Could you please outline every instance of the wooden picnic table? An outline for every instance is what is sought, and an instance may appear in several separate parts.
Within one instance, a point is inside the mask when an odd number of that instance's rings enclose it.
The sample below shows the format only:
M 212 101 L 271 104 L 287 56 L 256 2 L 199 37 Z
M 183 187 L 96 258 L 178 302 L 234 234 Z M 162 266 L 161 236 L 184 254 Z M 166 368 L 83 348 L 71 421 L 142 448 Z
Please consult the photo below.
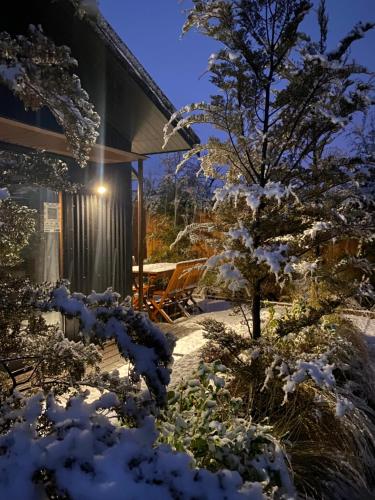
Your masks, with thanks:
M 144 275 L 153 276 L 165 274 L 170 273 L 172 273 L 176 268 L 177 263 L 154 263 L 152 264 L 144 264 L 143 269 L 143 273 Z M 138 275 L 139 271 L 139 267 L 137 266 L 133 266 L 132 269 L 133 274 Z
M 139 308 L 139 296 L 142 295 L 142 308 L 147 310 L 151 319 L 156 321 L 160 315 L 167 322 L 172 323 L 171 313 L 165 309 L 172 309 L 173 315 L 175 309 L 183 314 L 187 317 L 191 316 L 189 311 L 195 308 L 201 310 L 192 295 L 202 274 L 206 259 L 202 258 L 174 263 L 165 263 L 145 264 L 143 267 L 143 276 L 147 277 L 147 283 L 142 283 L 142 288 L 143 294 L 139 294 L 139 289 L 140 284 L 137 278 L 139 274 L 139 270 L 138 266 L 133 266 L 133 273 L 135 288 L 138 292 L 135 296 L 134 306 Z
M 177 263 L 171 263 L 166 262 L 162 263 L 144 264 L 143 267 L 143 276 L 147 279 L 147 283 L 143 283 L 143 289 L 142 300 L 143 304 L 141 309 L 146 309 L 149 313 L 149 294 L 151 289 L 158 280 L 165 278 L 169 279 L 175 270 Z M 139 291 L 139 283 L 137 279 L 139 272 L 139 266 L 135 265 L 136 266 L 132 266 L 133 282 L 135 287 L 135 290 Z M 139 308 L 138 298 L 136 298 L 133 304 L 135 308 Z

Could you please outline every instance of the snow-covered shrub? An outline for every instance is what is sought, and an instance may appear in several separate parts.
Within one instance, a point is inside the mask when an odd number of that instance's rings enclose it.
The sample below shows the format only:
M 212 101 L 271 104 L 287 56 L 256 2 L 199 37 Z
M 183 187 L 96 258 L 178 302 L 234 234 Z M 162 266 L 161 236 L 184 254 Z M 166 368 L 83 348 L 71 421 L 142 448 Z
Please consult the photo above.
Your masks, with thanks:
M 0 403 L 5 396 L 12 393 L 21 384 L 24 390 L 28 389 L 31 392 L 37 388 L 53 389 L 55 393 L 60 393 L 77 386 L 84 378 L 86 371 L 92 369 L 97 372 L 101 356 L 100 350 L 93 344 L 86 344 L 81 341 L 72 341 L 67 339 L 61 330 L 54 326 L 47 325 L 42 316 L 29 316 L 27 320 L 22 323 L 19 331 L 9 331 L 9 336 L 4 335 L 3 329 L 1 337 L 3 343 L 0 352 L 0 377 L 2 382 L 0 392 Z M 23 378 L 14 374 L 18 371 L 25 372 Z M 0 329 L 4 326 L 0 311 Z
M 235 451 L 242 453 L 242 462 L 247 465 L 247 451 L 251 449 L 254 457 L 254 477 L 241 475 L 233 465 L 234 456 L 222 435 L 222 452 L 225 457 L 210 471 L 199 466 L 183 449 L 175 450 L 168 445 L 156 442 L 158 434 L 152 413 L 165 403 L 173 344 L 143 315 L 132 310 L 128 304 L 118 304 L 118 295 L 110 289 L 101 294 L 93 293 L 87 297 L 81 294 L 70 294 L 65 285 L 52 289 L 47 301 L 40 290 L 33 290 L 34 305 L 45 310 L 59 310 L 62 314 L 79 317 L 82 337 L 92 341 L 114 338 L 124 358 L 133 368 L 128 377 L 120 378 L 118 373 L 85 373 L 73 365 L 78 362 L 81 369 L 89 359 L 90 352 L 94 367 L 98 356 L 94 347 L 68 341 L 59 331 L 45 332 L 39 316 L 30 327 L 29 339 L 34 360 L 41 356 L 41 362 L 52 363 L 49 374 L 55 371 L 58 378 L 53 384 L 41 374 L 37 381 L 44 391 L 20 394 L 16 389 L 10 394 L 1 393 L 0 404 L 0 498 L 29 499 L 49 498 L 96 499 L 107 497 L 113 499 L 133 498 L 188 499 L 198 496 L 203 499 L 243 499 L 259 500 L 268 498 L 279 472 L 287 475 L 282 452 L 264 429 L 256 428 L 238 420 L 225 432 L 238 440 L 238 432 L 243 433 L 243 439 L 238 441 Z M 214 376 L 217 390 L 224 395 L 220 377 Z M 147 389 L 138 386 L 139 377 L 144 379 Z M 73 368 L 74 377 L 69 375 L 69 368 Z M 273 480 L 269 483 L 264 480 L 269 477 Z M 13 479 L 17 470 L 17 481 Z
M 126 404 L 128 417 L 132 406 L 133 417 L 137 420 L 165 403 L 174 343 L 173 339 L 166 336 L 142 314 L 133 310 L 128 303 L 119 304 L 119 295 L 109 289 L 104 293 L 99 294 L 94 292 L 87 297 L 82 294 L 71 294 L 65 286 L 32 288 L 30 284 L 23 287 L 18 283 L 11 289 L 9 282 L 0 282 L 0 289 L 3 293 L 0 305 L 0 333 L 2 342 L 0 352 L 1 376 L 3 383 L 0 393 L 1 399 L 17 389 L 19 381 L 14 370 L 28 368 L 26 379 L 29 385 L 29 393 L 38 388 L 55 393 L 66 393 L 71 390 L 81 391 L 81 387 L 93 386 L 102 391 L 107 390 L 114 391 L 121 400 Z M 99 364 L 101 357 L 99 346 L 109 339 L 115 339 L 120 353 L 124 358 L 124 364 L 128 364 L 128 376 L 122 379 L 117 376 L 99 373 Z M 64 316 L 79 318 L 81 339 L 77 341 L 68 340 L 57 327 L 47 325 L 41 313 L 52 310 L 59 311 Z M 123 412 L 118 418 L 126 418 Z
M 159 440 L 172 446 L 175 450 L 188 452 L 192 457 L 196 466 L 204 467 L 212 471 L 218 471 L 224 468 L 238 472 L 245 481 L 257 480 L 263 483 L 264 490 L 269 492 L 288 493 L 291 497 L 294 493 L 285 455 L 278 440 L 273 438 L 271 426 L 257 425 L 246 419 L 246 408 L 242 398 L 233 398 L 226 386 L 226 367 L 217 362 L 210 364 L 201 363 L 195 377 L 169 393 L 168 406 L 162 413 L 158 424 L 161 433 Z
M 119 304 L 119 295 L 110 288 L 103 293 L 92 292 L 89 296 L 78 293 L 71 294 L 65 283 L 61 285 L 53 288 L 47 300 L 39 299 L 35 305 L 45 310 L 53 310 L 61 312 L 65 316 L 75 317 L 79 319 L 81 335 L 86 339 L 104 341 L 110 339 L 115 339 L 120 353 L 131 365 L 130 374 L 130 379 L 135 385 L 143 378 L 151 395 L 159 406 L 166 401 L 166 388 L 170 379 L 170 371 L 169 364 L 171 363 L 174 344 L 174 338 L 165 335 L 143 314 L 133 310 L 129 301 Z
M 68 340 L 57 326 L 47 324 L 40 311 L 36 310 L 32 305 L 33 295 L 33 290 L 29 282 L 6 273 L 2 273 L 0 268 L 0 376 L 1 380 L 0 393 L 0 403 L 6 395 L 11 393 L 15 390 L 19 383 L 23 383 L 25 389 L 42 388 L 49 388 L 53 387 L 55 391 L 65 391 L 67 387 L 74 387 L 83 377 L 87 369 L 95 369 L 102 358 L 100 353 L 94 345 L 85 343 L 81 341 L 76 342 Z M 14 374 L 20 372 L 19 378 Z
M 243 483 L 238 472 L 222 471 L 215 474 L 204 469 L 193 468 L 191 459 L 187 454 L 174 452 L 168 445 L 155 445 L 157 434 L 152 416 L 145 418 L 138 428 L 127 428 L 116 425 L 111 413 L 120 403 L 114 394 L 107 393 L 91 402 L 85 401 L 85 396 L 72 397 L 60 404 L 50 393 L 46 398 L 41 392 L 28 399 L 16 393 L 3 403 L 0 413 L 0 429 L 11 420 L 12 425 L 9 431 L 0 435 L 0 498 L 19 500 L 38 500 L 42 498 L 65 498 L 75 500 L 102 500 L 107 497 L 113 500 L 153 498 L 163 500 L 200 498 L 213 500 L 236 499 L 262 500 L 266 498 L 262 492 L 262 485 L 258 483 Z
M 239 335 L 223 324 L 212 320 L 204 322 L 205 335 L 209 340 L 203 351 L 205 361 L 219 360 L 227 366 L 231 377 L 228 389 L 233 397 L 241 397 L 248 411 L 247 418 L 254 423 L 266 421 L 272 428 L 274 438 L 280 439 L 288 454 L 296 488 L 298 492 L 311 498 L 367 498 L 373 487 L 373 472 L 375 464 L 375 393 L 373 387 L 374 371 L 369 362 L 367 350 L 361 335 L 352 324 L 332 315 L 323 317 L 318 324 L 307 326 L 281 337 L 275 335 L 278 323 L 277 314 L 273 314 L 266 328 L 264 337 L 256 341 Z M 299 304 L 293 313 L 296 319 L 305 312 Z

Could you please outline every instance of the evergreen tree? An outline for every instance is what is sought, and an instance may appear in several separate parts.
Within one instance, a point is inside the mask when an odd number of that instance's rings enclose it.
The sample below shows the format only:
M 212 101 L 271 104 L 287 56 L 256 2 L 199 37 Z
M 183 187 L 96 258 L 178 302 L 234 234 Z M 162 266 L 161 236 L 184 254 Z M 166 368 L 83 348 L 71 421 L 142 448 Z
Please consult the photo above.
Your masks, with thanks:
M 346 131 L 355 113 L 366 111 L 370 104 L 371 83 L 366 68 L 349 59 L 350 46 L 374 27 L 374 23 L 359 23 L 341 41 L 334 50 L 327 47 L 328 19 L 323 0 L 318 8 L 319 39 L 315 41 L 301 31 L 301 22 L 312 12 L 313 4 L 306 0 L 194 0 L 182 31 L 195 29 L 218 42 L 220 50 L 210 56 L 208 70 L 218 91 L 209 101 L 186 106 L 173 116 L 165 129 L 165 142 L 181 128 L 195 124 L 210 124 L 225 135 L 225 139 L 213 138 L 184 155 L 183 162 L 198 154 L 202 170 L 210 177 L 222 176 L 222 167 L 226 166 L 225 185 L 216 191 L 216 207 L 232 215 L 224 219 L 227 231 L 224 251 L 208 263 L 217 265 L 221 279 L 234 291 L 245 288 L 252 298 L 252 336 L 257 339 L 261 334 L 260 311 L 266 281 L 273 274 L 281 285 L 290 280 L 314 278 L 329 284 L 340 282 L 349 263 L 368 269 L 360 255 L 328 269 L 320 253 L 322 245 L 350 238 L 363 242 L 371 237 L 374 230 L 373 208 L 374 179 L 371 173 L 375 158 L 338 149 L 336 139 Z M 359 282 L 355 280 L 347 290 L 336 288 L 329 301 L 330 308 L 341 303 L 344 296 L 358 292 Z

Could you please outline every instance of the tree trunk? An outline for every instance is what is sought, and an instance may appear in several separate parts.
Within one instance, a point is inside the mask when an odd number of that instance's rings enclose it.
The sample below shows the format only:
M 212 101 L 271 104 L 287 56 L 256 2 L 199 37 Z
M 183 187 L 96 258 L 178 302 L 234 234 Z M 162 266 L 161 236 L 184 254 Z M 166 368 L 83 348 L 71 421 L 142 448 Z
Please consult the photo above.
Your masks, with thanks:
M 257 280 L 254 285 L 253 289 L 252 306 L 252 334 L 254 339 L 259 339 L 261 336 L 261 321 L 260 317 L 261 307 L 261 297 L 260 280 Z
M 177 181 L 177 177 L 175 174 L 174 181 L 174 189 L 175 187 L 174 194 L 174 228 L 178 227 L 177 226 L 177 221 L 178 203 L 179 205 L 178 198 L 178 190 Z

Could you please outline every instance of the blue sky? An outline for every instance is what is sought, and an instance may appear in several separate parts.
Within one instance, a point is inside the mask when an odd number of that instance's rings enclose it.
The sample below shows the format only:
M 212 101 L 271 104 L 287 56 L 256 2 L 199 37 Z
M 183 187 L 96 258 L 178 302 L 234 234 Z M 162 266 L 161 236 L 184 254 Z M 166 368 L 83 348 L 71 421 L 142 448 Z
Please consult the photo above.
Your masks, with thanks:
M 214 90 L 210 83 L 207 75 L 201 76 L 206 68 L 209 55 L 215 51 L 216 43 L 196 33 L 191 33 L 181 38 L 181 29 L 185 17 L 184 12 L 190 5 L 190 0 L 100 0 L 100 6 L 102 13 L 177 108 L 189 103 L 207 99 Z M 326 0 L 329 17 L 330 32 L 328 41 L 330 46 L 335 46 L 357 21 L 375 21 L 375 0 Z M 375 30 L 372 30 L 365 38 L 353 45 L 352 54 L 359 62 L 368 66 L 370 70 L 375 71 Z M 313 34 L 314 19 L 306 19 L 304 26 L 305 31 Z M 200 128 L 196 130 L 203 140 L 208 136 L 209 130 Z

